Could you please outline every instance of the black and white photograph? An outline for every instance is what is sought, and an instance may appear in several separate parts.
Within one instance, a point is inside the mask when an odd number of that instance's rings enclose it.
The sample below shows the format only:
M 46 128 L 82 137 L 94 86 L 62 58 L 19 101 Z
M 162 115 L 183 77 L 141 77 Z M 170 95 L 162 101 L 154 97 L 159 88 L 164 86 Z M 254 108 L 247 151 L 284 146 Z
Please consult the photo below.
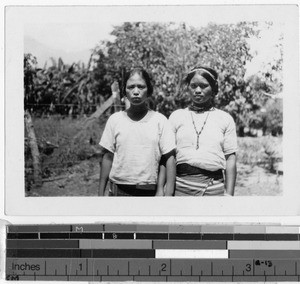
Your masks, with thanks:
M 105 208 L 114 204 L 121 212 L 134 209 L 136 204 L 151 214 L 153 204 L 163 205 L 153 214 L 186 214 L 182 208 L 176 209 L 177 204 L 188 204 L 187 214 L 197 214 L 199 209 L 214 215 L 214 208 L 205 209 L 211 204 L 230 214 L 254 214 L 260 210 L 273 213 L 280 209 L 278 204 L 292 200 L 290 210 L 300 207 L 294 201 L 296 195 L 292 176 L 295 171 L 293 157 L 300 152 L 293 147 L 299 144 L 299 134 L 295 133 L 299 122 L 299 99 L 295 97 L 299 92 L 299 51 L 298 42 L 299 30 L 297 5 L 231 5 L 77 6 L 36 6 L 6 7 L 5 31 L 6 35 L 6 109 L 13 107 L 17 113 L 9 114 L 7 132 L 8 158 L 15 163 L 8 168 L 7 200 L 17 196 L 28 204 L 37 204 L 42 202 L 91 200 L 91 208 L 98 203 Z M 263 204 L 257 211 L 253 212 L 253 204 Z M 11 208 L 19 207 L 15 203 Z

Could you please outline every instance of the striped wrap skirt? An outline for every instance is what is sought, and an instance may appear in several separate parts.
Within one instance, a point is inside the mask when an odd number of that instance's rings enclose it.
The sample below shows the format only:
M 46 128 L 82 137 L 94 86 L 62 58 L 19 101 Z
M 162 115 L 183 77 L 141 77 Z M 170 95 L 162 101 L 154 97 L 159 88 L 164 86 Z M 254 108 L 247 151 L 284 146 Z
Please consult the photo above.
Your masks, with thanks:
M 224 175 L 222 170 L 214 171 L 209 171 L 195 167 L 184 163 L 176 166 L 176 181 L 175 196 L 224 196 L 225 192 Z

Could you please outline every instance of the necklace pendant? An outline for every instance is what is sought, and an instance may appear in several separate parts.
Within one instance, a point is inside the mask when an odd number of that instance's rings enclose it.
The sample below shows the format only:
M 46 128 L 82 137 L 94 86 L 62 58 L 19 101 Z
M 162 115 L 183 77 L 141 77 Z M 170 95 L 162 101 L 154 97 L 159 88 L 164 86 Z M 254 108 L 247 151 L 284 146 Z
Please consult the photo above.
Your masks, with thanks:
M 209 115 L 209 111 L 207 114 L 204 122 L 201 129 L 199 130 L 201 131 L 197 131 L 197 129 L 194 121 L 192 112 L 190 112 L 192 120 L 192 121 L 194 128 L 195 131 L 197 136 L 196 150 L 200 149 L 199 148 L 199 137 L 202 132 L 203 129 L 205 125 Z
M 199 148 L 199 135 L 197 135 L 197 137 L 196 150 L 200 149 Z

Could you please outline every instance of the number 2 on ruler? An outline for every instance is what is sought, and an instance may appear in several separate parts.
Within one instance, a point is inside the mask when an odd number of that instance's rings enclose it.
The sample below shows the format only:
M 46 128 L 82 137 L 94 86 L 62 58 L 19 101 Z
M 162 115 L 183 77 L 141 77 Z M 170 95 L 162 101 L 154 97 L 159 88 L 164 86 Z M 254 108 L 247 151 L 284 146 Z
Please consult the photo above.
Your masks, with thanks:
M 161 272 L 166 272 L 166 267 L 167 267 L 166 263 L 162 263 L 161 268 Z

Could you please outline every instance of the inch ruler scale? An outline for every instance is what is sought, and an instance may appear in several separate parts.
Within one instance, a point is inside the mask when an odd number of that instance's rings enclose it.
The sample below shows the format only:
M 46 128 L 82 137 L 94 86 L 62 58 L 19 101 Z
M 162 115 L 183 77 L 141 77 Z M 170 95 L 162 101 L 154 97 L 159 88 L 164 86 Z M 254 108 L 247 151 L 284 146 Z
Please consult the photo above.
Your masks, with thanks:
M 13 281 L 23 280 L 68 281 L 153 281 L 157 282 L 190 281 L 197 282 L 222 281 L 233 282 L 250 281 L 254 282 L 259 281 L 300 281 L 300 244 L 299 227 L 295 226 L 284 227 L 280 226 L 249 226 L 241 225 L 237 226 L 187 225 L 127 225 L 106 224 L 102 225 L 7 225 L 6 242 L 6 279 Z

